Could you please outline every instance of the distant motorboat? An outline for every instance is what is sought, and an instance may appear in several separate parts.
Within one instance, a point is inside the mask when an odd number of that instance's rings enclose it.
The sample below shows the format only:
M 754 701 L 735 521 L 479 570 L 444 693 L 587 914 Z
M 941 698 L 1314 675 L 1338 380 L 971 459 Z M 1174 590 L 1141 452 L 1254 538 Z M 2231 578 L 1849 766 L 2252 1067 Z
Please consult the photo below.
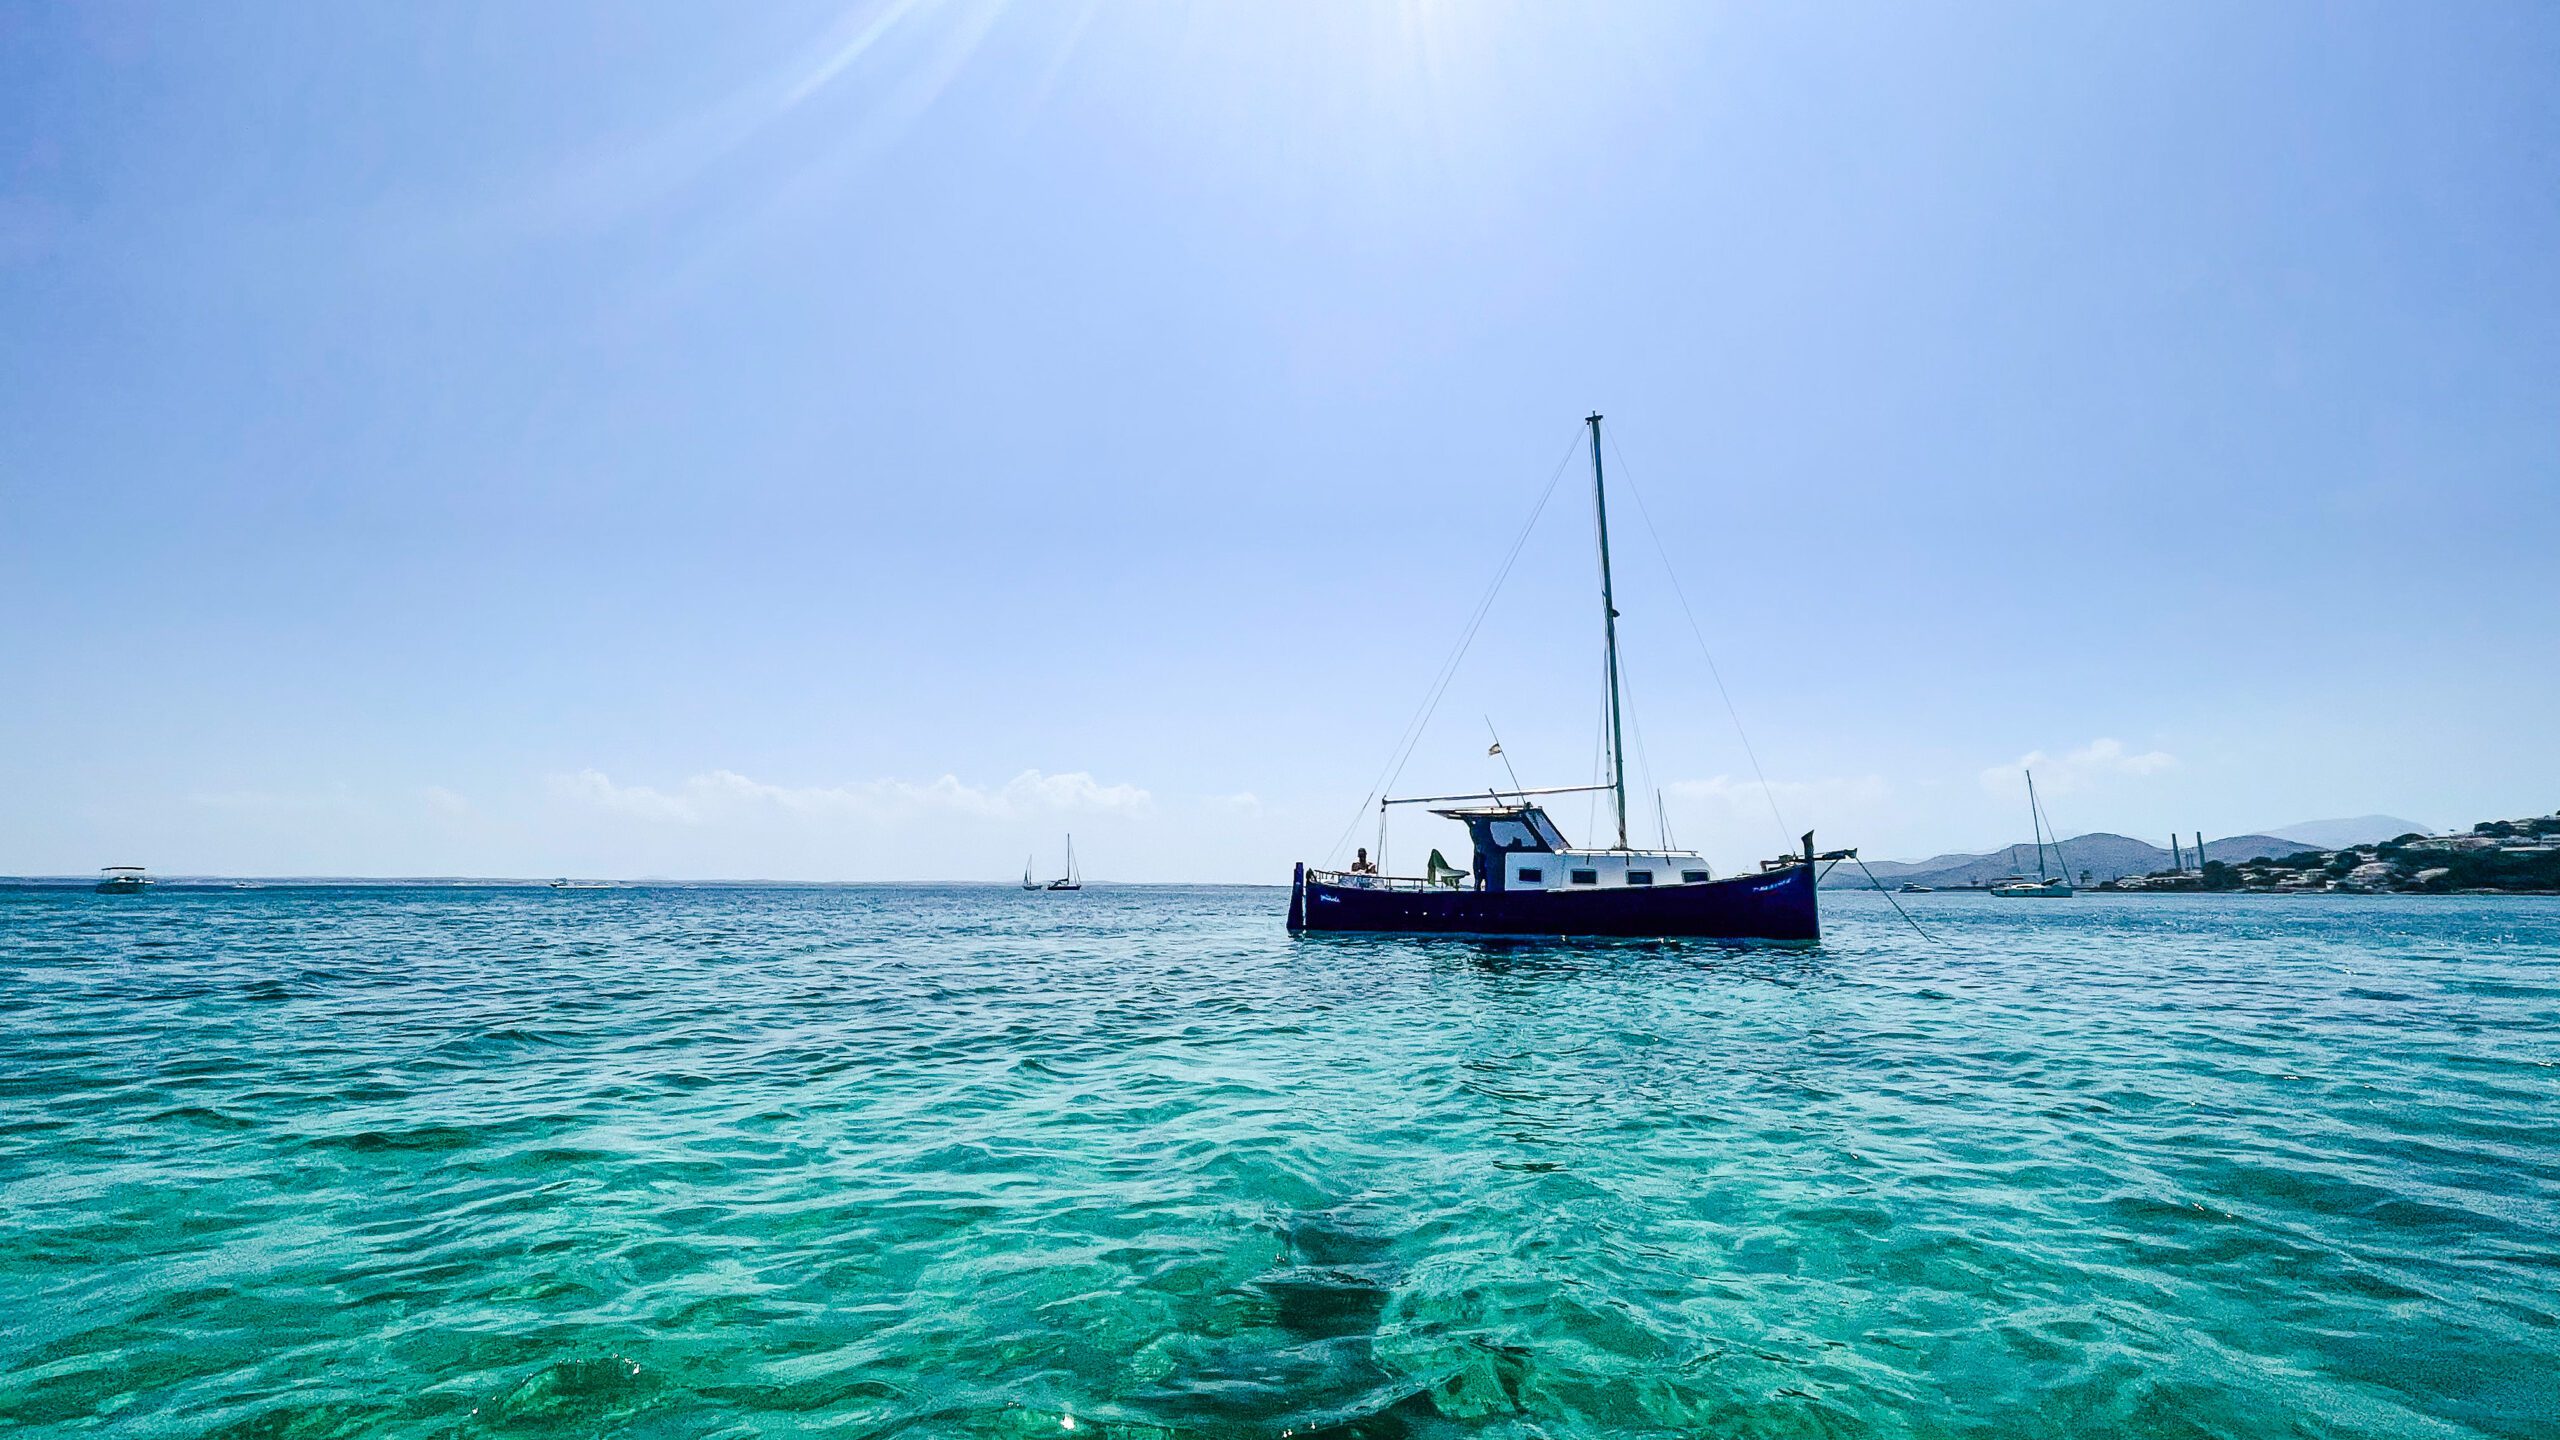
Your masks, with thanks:
M 1900 893 L 1913 894 L 1919 894 L 1934 893 L 1934 887 L 1907 882 L 1898 888 Z
M 1049 891 L 1080 891 L 1082 887 L 1080 873 L 1077 867 L 1072 842 L 1072 834 L 1066 836 L 1066 874 L 1042 887 Z M 1030 874 L 1027 861 L 1026 872 L 1026 883 L 1028 883 Z
M 550 882 L 549 889 L 561 890 L 610 889 L 614 887 L 612 882 L 599 880 L 577 880 L 561 878 Z
M 134 894 L 143 893 L 156 882 L 142 866 L 110 866 L 102 868 L 100 878 L 95 886 L 96 894 Z
M 2045 819 L 2033 785 L 2032 770 L 2027 770 L 2026 775 L 2038 860 L 2038 878 L 2032 882 L 2016 876 L 1992 886 L 1992 894 L 2004 898 L 2068 898 L 2074 895 L 2057 835 L 2051 841 L 2056 870 L 2061 874 L 2049 874 L 2046 865 L 2047 836 L 2052 831 Z

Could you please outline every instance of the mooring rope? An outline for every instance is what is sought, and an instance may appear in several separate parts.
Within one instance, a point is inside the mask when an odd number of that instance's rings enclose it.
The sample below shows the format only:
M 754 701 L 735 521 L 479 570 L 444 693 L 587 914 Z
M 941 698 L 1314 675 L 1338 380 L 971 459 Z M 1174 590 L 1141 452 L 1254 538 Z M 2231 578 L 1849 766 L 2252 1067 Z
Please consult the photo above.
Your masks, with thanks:
M 1933 939 L 1909 914 L 1894 896 L 1868 868 L 1862 858 L 1853 856 L 1876 890 L 1884 896 L 1902 918 L 1926 941 L 1934 943 Z

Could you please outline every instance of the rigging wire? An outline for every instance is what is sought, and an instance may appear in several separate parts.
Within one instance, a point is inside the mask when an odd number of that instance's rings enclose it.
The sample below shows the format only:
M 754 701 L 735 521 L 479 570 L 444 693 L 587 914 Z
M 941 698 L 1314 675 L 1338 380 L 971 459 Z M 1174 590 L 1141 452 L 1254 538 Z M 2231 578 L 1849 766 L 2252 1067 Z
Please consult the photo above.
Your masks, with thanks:
M 1389 761 L 1328 854 L 1328 861 L 1338 860 L 1371 803 L 1384 794 L 1401 775 L 1464 656 L 1582 441 L 1578 433 L 1556 466 L 1529 517 L 1513 541 L 1493 581 L 1474 610 L 1454 649 L 1439 668 L 1420 707 L 1401 733 Z
M 2067 882 L 2071 879 L 2067 858 L 2064 853 L 2057 828 L 2050 819 L 2049 808 L 2043 806 L 2038 796 L 2036 800 L 2038 811 L 2036 818 L 2042 826 L 2044 832 L 2049 838 L 2056 862 L 2063 870 L 2062 878 Z M 2202 859 L 2200 850 L 2197 863 L 2201 866 Z
M 1621 709 L 1634 733 L 1634 750 L 1639 772 L 1643 778 L 1643 788 L 1653 790 L 1657 797 L 1658 830 L 1662 829 L 1659 813 L 1660 777 L 1651 765 L 1640 722 L 1634 718 L 1634 707 L 1625 704 L 1623 694 L 1625 687 L 1624 666 L 1621 662 Z M 1663 848 L 1668 848 L 1667 842 L 1663 842 Z
M 1725 684 L 1663 542 L 1646 506 L 1640 487 L 1636 486 L 1614 434 L 1604 438 L 1615 454 L 1629 493 L 1635 498 L 1639 515 L 1656 550 L 1744 751 L 1759 783 L 1783 842 L 1792 829 L 1786 822 Z
M 1512 782 L 1513 790 L 1518 793 L 1522 788 L 1507 751 L 1502 744 L 1489 715 L 1484 717 L 1492 742 L 1492 754 L 1501 759 L 1505 770 Z
M 1934 943 L 1934 939 L 1917 922 L 1872 872 L 1863 860 L 1853 855 L 1852 857 L 1877 891 L 1884 896 L 1897 912 L 1923 940 Z

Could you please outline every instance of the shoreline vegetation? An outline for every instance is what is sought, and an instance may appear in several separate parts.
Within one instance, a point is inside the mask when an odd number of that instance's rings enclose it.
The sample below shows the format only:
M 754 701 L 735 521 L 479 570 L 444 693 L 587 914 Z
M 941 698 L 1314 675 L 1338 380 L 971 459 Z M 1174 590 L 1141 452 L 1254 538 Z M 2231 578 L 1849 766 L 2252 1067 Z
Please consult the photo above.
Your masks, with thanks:
M 2388 840 L 2334 848 L 2261 846 L 2267 852 L 2241 859 L 2205 859 L 2202 863 L 2096 880 L 2087 871 L 2072 867 L 2083 893 L 2116 894 L 2138 893 L 2560 895 L 2560 812 L 2551 815 L 2480 822 L 2464 832 L 2441 835 L 2409 832 Z M 2001 880 L 1980 878 L 1928 887 L 1941 893 L 1986 893 Z
M 2560 894 L 2560 813 L 2544 816 L 2480 822 L 2463 833 L 2433 836 L 2411 832 L 2386 841 L 2331 850 L 2309 849 L 2233 862 L 2208 859 L 2197 869 L 2121 879 L 2094 887 L 2099 892 L 2480 894 Z

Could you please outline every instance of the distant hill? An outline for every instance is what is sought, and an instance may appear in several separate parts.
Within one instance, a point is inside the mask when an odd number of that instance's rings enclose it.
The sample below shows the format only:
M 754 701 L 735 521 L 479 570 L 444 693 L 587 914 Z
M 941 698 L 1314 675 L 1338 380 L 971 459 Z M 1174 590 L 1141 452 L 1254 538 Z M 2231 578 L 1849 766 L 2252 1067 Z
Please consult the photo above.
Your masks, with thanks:
M 2014 875 L 2036 874 L 2036 847 L 2030 842 L 1983 854 L 1946 854 L 1915 862 L 1869 862 L 1868 868 L 1889 884 L 1916 883 L 1940 889 L 1992 882 Z M 2094 882 L 2170 869 L 2172 861 L 2170 850 L 2120 835 L 2098 832 L 2063 840 L 2060 845 L 2070 878 L 2076 883 L 2085 871 Z M 2307 848 L 2293 840 L 2267 835 L 2248 835 L 2207 841 L 2207 859 L 2235 862 L 2263 857 L 2280 858 Z M 1833 870 L 1824 883 L 1834 887 L 1866 884 L 1865 876 L 1853 865 Z
M 2354 817 L 2301 822 L 2273 829 L 2267 833 L 2317 849 L 2334 850 L 2378 843 L 2410 833 L 2434 834 L 2434 827 L 2402 818 L 2385 815 L 2366 815 Z

